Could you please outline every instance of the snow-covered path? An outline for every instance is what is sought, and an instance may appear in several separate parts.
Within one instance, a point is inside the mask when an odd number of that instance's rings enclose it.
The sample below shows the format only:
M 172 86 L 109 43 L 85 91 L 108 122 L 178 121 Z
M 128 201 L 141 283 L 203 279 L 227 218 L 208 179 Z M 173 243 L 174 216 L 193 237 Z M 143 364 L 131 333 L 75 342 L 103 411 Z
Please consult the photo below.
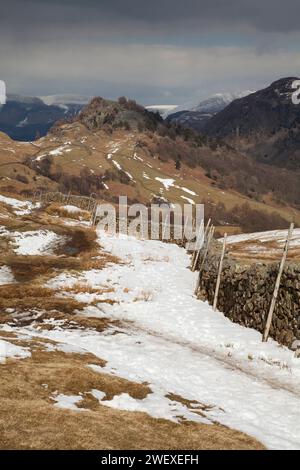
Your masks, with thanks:
M 158 404 L 171 392 L 190 400 L 195 400 L 210 407 L 205 413 L 209 420 L 214 420 L 254 436 L 270 448 L 300 449 L 300 359 L 295 359 L 292 352 L 271 340 L 266 344 L 261 344 L 261 335 L 257 332 L 232 323 L 219 312 L 213 312 L 212 308 L 194 297 L 193 290 L 197 274 L 187 269 L 189 258 L 185 251 L 174 245 L 151 241 L 143 241 L 128 237 L 116 238 L 101 232 L 98 237 L 104 249 L 120 257 L 127 264 L 110 266 L 103 270 L 86 271 L 81 278 L 94 286 L 112 286 L 116 291 L 104 295 L 120 302 L 113 305 L 105 304 L 86 308 L 86 315 L 107 317 L 125 321 L 125 327 L 100 333 L 91 331 L 57 329 L 39 332 L 43 336 L 88 350 L 108 362 L 103 370 L 134 381 L 149 383 Z M 81 279 L 61 274 L 52 282 L 53 286 L 71 285 Z M 33 327 L 21 330 L 32 333 Z

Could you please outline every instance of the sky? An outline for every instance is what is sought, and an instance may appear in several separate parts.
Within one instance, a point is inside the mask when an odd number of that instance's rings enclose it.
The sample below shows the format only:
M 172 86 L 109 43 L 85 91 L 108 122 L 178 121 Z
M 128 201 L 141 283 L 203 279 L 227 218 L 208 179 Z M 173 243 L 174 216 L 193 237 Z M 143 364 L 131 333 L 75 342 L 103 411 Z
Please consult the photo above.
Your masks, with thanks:
M 74 93 L 92 96 L 97 95 L 113 99 L 123 95 L 133 98 L 145 105 L 164 104 L 182 104 L 196 101 L 218 92 L 229 92 L 259 89 L 282 77 L 300 76 L 300 4 L 299 0 L 166 0 L 0 0 L 0 79 L 6 82 L 7 92 L 36 96 L 43 95 Z

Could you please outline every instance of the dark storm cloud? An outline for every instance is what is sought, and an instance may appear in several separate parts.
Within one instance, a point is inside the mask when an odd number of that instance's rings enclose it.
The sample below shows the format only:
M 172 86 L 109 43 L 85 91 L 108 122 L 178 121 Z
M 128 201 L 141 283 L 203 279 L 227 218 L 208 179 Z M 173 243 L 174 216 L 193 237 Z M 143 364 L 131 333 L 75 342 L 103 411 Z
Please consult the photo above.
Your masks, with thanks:
M 299 75 L 300 65 L 299 49 L 300 45 L 300 0 L 256 0 L 51 0 L 0 0 L 0 79 L 6 80 L 9 91 L 24 92 L 28 94 L 46 94 L 72 92 L 88 94 L 101 94 L 110 97 L 126 94 L 148 103 L 152 101 L 179 102 L 191 97 L 213 92 L 256 87 L 285 75 Z
M 12 27 L 13 20 L 22 29 L 32 26 L 32 31 L 48 25 L 81 26 L 86 27 L 104 23 L 109 20 L 114 21 L 119 25 L 121 23 L 131 25 L 135 22 L 155 27 L 159 25 L 165 28 L 192 26 L 195 30 L 199 27 L 209 29 L 213 27 L 238 27 L 251 28 L 263 31 L 286 32 L 299 29 L 300 4 L 299 0 L 253 0 L 154 0 L 150 1 L 136 0 L 58 0 L 47 1 L 39 0 L 10 0 L 1 5 L 0 23 Z

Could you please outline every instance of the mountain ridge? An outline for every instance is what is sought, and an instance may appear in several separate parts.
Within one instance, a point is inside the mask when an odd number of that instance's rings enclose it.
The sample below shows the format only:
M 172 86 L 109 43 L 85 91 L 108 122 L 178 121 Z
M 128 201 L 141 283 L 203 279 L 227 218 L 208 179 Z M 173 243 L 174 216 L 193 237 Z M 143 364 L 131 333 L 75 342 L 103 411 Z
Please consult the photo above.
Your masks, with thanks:
M 289 169 L 300 169 L 300 107 L 292 102 L 292 95 L 295 91 L 291 86 L 298 77 L 287 77 L 275 81 L 267 87 L 243 98 L 234 101 L 205 124 L 203 130 L 207 135 L 226 140 L 229 144 L 239 148 L 257 161 Z

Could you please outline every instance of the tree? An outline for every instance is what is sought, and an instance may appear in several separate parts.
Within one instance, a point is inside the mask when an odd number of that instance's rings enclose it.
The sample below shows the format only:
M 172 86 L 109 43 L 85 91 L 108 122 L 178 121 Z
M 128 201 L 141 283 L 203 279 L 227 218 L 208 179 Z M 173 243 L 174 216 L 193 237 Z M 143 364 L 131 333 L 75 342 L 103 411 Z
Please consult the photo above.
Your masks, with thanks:
M 180 170 L 181 168 L 181 162 L 179 158 L 178 157 L 175 163 L 175 166 L 176 170 Z

